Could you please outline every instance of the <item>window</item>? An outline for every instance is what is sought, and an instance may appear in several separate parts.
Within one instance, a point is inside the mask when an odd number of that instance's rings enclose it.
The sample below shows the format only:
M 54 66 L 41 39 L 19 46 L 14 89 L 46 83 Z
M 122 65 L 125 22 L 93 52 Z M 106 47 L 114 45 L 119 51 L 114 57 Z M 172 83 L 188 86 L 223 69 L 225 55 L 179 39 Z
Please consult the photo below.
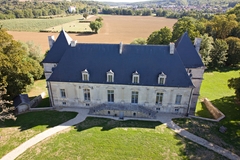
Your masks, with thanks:
M 85 89 L 83 90 L 84 94 L 84 100 L 86 101 L 90 101 L 90 89 Z
M 137 71 L 133 73 L 132 78 L 132 83 L 137 84 L 139 83 L 139 78 L 140 76 Z
M 82 81 L 89 81 L 89 74 L 86 68 L 83 72 L 82 70 Z
M 63 105 L 66 105 L 66 102 L 62 102 Z
M 109 90 L 107 91 L 108 97 L 108 102 L 114 102 L 114 90 Z
M 175 112 L 179 112 L 179 108 L 175 108 Z
M 159 75 L 158 80 L 158 84 L 163 85 L 165 84 L 166 78 L 167 77 L 162 71 Z
M 138 92 L 136 91 L 132 91 L 132 96 L 131 103 L 138 103 Z
M 156 96 L 156 104 L 162 104 L 163 98 L 163 93 L 157 93 Z
M 111 69 L 108 73 L 107 71 L 107 82 L 114 82 L 114 73 Z
M 65 89 L 60 89 L 60 93 L 62 98 L 66 98 Z
M 156 108 L 157 111 L 160 111 L 160 108 Z
M 182 95 L 176 95 L 175 105 L 176 104 L 181 104 Z

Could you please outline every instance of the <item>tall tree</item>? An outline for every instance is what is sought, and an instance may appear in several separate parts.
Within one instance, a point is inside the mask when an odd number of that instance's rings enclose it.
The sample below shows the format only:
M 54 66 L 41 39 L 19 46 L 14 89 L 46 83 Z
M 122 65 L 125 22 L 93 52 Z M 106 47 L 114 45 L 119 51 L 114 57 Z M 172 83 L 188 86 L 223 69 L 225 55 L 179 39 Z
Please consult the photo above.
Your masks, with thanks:
M 169 44 L 172 38 L 172 33 L 170 29 L 166 27 L 162 28 L 158 31 L 154 31 L 148 38 L 147 40 L 147 44 Z
M 225 40 L 217 39 L 216 39 L 213 45 L 214 48 L 212 49 L 211 54 L 212 63 L 211 61 L 211 67 L 220 67 L 224 66 L 227 59 L 227 55 L 228 45 L 226 41 Z
M 232 14 L 228 14 L 230 15 L 214 15 L 213 19 L 208 23 L 208 27 L 211 28 L 211 32 L 210 34 L 215 38 L 224 39 L 228 37 L 231 32 L 232 29 L 236 27 L 237 27 L 238 24 L 236 20 L 236 15 Z
M 228 87 L 234 89 L 235 91 L 236 96 L 237 100 L 240 100 L 240 77 L 236 78 L 232 78 L 228 80 Z
M 199 52 L 201 56 L 203 62 L 205 66 L 208 66 L 209 63 L 212 62 L 211 56 L 211 52 L 213 48 L 213 44 L 214 42 L 213 38 L 209 36 L 206 34 L 205 34 L 200 38 L 202 38 L 201 47 Z
M 227 43 L 229 47 L 228 52 L 227 60 L 226 63 L 228 66 L 231 65 L 236 65 L 240 63 L 240 39 L 236 37 L 228 37 L 226 40 Z
M 178 39 L 184 32 L 188 32 L 188 34 L 189 36 L 192 41 L 196 38 L 194 37 L 199 37 L 200 35 L 199 31 L 197 29 L 195 24 L 196 20 L 191 17 L 185 17 L 181 18 L 174 24 L 173 29 L 173 33 L 172 40 L 174 41 Z
M 140 45 L 146 45 L 147 44 L 146 39 L 142 38 L 136 38 L 138 39 L 134 39 L 134 41 L 129 44 L 134 44 L 137 45 L 135 44 Z

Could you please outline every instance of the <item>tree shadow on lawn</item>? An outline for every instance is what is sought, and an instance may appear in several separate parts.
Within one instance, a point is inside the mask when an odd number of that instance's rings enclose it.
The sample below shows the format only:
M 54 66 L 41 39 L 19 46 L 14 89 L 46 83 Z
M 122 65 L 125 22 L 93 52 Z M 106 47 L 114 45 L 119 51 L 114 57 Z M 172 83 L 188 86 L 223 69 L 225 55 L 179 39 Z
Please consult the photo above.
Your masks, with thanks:
M 75 117 L 78 114 L 75 112 L 67 112 L 49 111 L 38 111 L 36 112 L 30 112 L 18 115 L 17 114 L 17 119 L 16 121 L 12 120 L 8 120 L 4 121 L 5 122 L 0 121 L 0 128 L 11 127 L 19 127 L 20 131 L 28 130 L 37 126 L 46 126 L 46 128 L 50 128 L 56 126 L 65 122 Z
M 87 117 L 85 121 L 82 122 L 75 126 L 75 129 L 77 129 L 77 131 L 83 131 L 89 129 L 89 128 L 100 127 L 102 128 L 101 131 L 108 131 L 115 128 L 125 128 L 123 127 L 129 128 L 133 127 L 134 128 L 142 128 L 155 129 L 155 127 L 160 125 L 163 123 L 156 121 L 155 122 L 149 121 L 131 120 L 121 121 L 110 119 L 105 118 L 101 118 Z
M 204 71 L 208 73 L 209 72 L 215 72 L 213 71 L 222 72 L 236 71 L 240 70 L 240 66 L 231 66 L 227 67 L 215 68 L 208 68 Z

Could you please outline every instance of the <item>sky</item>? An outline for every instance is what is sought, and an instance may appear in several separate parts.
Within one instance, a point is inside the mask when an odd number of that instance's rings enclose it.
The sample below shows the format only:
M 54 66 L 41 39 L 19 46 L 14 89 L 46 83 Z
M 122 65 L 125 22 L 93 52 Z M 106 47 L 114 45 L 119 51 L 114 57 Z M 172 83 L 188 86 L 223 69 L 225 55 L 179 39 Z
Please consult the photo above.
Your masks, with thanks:
M 130 2 L 128 3 L 137 2 L 149 1 L 147 0 L 96 0 L 94 1 L 98 1 L 103 2 L 103 1 L 107 2 L 105 1 L 110 2 Z

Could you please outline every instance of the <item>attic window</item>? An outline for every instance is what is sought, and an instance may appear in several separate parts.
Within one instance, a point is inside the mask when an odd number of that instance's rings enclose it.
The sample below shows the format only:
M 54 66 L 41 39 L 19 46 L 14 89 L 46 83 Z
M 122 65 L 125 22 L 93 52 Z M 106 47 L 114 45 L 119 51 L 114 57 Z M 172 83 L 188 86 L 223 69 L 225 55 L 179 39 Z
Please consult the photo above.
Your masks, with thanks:
M 82 70 L 82 81 L 89 81 L 89 73 L 86 68 L 83 72 Z
M 107 82 L 114 82 L 114 72 L 111 70 L 107 72 Z
M 168 77 L 162 72 L 161 72 L 158 77 L 158 84 L 163 85 L 164 85 L 166 81 L 166 77 Z
M 138 72 L 136 70 L 132 75 L 132 83 L 137 84 L 139 83 L 140 76 Z

